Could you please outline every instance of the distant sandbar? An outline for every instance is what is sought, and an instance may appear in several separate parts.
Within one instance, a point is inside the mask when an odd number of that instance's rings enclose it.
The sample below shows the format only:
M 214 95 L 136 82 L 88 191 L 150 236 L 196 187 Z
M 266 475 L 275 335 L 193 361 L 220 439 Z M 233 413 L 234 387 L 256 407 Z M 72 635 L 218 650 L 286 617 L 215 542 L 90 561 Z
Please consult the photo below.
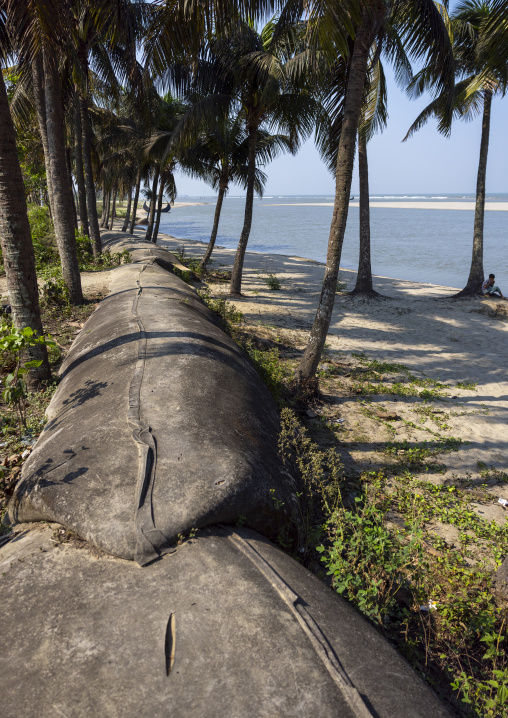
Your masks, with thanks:
M 385 202 L 370 202 L 370 208 L 416 209 L 441 210 L 466 210 L 470 211 L 475 209 L 475 202 L 415 202 L 393 201 L 387 201 Z M 261 206 L 320 206 L 333 207 L 333 202 L 297 203 L 266 203 L 262 202 Z M 508 202 L 487 202 L 485 205 L 485 210 L 496 211 L 508 211 Z M 359 207 L 359 201 L 350 202 L 350 207 Z

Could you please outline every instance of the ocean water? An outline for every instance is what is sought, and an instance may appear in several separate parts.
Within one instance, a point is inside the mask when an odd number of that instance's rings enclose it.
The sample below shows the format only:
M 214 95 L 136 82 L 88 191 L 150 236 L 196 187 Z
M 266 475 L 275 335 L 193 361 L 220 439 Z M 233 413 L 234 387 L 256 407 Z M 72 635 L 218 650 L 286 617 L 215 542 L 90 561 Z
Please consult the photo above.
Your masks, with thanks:
M 377 275 L 461 288 L 465 283 L 469 272 L 472 247 L 474 210 L 462 210 L 391 208 L 371 207 L 372 272 Z M 333 196 L 291 196 L 271 195 L 255 201 L 248 250 L 305 257 L 325 262 L 333 207 L 318 204 L 333 202 Z M 179 201 L 209 202 L 210 204 L 173 209 L 169 215 L 163 215 L 160 230 L 179 238 L 208 242 L 212 227 L 216 197 L 178 197 Z M 508 296 L 508 211 L 486 211 L 484 234 L 484 268 L 486 273 L 494 272 L 502 289 Z M 224 201 L 216 244 L 235 249 L 243 224 L 245 198 L 228 196 Z M 341 261 L 341 267 L 356 270 L 358 261 L 359 213 L 358 207 L 350 207 Z M 430 202 L 474 202 L 474 195 L 378 195 L 371 195 L 371 201 Z M 508 194 L 487 195 L 487 203 L 508 202 Z

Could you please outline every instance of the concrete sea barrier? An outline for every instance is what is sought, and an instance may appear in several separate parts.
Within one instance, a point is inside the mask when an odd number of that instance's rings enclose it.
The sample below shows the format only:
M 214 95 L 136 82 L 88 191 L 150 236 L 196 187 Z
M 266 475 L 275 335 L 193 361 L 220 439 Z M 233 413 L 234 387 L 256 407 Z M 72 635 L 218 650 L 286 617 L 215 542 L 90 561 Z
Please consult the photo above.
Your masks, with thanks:
M 241 521 L 269 536 L 277 534 L 281 510 L 296 509 L 296 482 L 283 466 L 277 451 L 278 414 L 274 401 L 252 365 L 219 326 L 213 313 L 205 306 L 193 288 L 157 265 L 143 262 L 121 266 L 113 272 L 112 291 L 86 323 L 72 347 L 61 370 L 61 381 L 48 410 L 48 421 L 23 471 L 8 512 L 15 521 L 50 520 L 63 524 L 88 541 L 114 555 L 143 564 L 157 557 L 181 534 L 212 523 Z
M 48 423 L 23 471 L 8 512 L 18 523 L 12 538 L 0 547 L 0 634 L 6 649 L 0 653 L 1 710 L 6 718 L 90 717 L 149 718 L 393 718 L 444 718 L 449 714 L 434 694 L 376 630 L 348 604 L 264 536 L 272 536 L 296 507 L 297 481 L 283 466 L 277 452 L 278 414 L 272 398 L 241 351 L 221 329 L 193 289 L 165 270 L 142 245 L 134 263 L 114 269 L 111 291 L 77 337 L 62 368 L 62 380 L 50 406 Z

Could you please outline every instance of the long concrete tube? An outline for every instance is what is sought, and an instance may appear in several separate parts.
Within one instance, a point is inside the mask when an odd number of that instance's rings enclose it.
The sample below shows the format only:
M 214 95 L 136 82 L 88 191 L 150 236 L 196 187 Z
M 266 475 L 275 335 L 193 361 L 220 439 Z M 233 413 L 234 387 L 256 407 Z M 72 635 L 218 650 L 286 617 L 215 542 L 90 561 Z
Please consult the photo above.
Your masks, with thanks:
M 283 466 L 277 451 L 278 416 L 275 403 L 256 371 L 222 329 L 193 289 L 174 275 L 145 259 L 115 269 L 111 292 L 86 323 L 72 347 L 61 370 L 61 381 L 48 410 L 48 421 L 33 453 L 26 463 L 9 508 L 10 516 L 17 522 L 47 520 L 61 523 L 88 541 L 114 555 L 143 564 L 157 557 L 183 533 L 217 522 L 235 523 L 239 520 L 269 536 L 277 536 L 281 511 L 297 514 L 296 482 Z
M 277 415 L 267 391 L 233 343 L 222 333 L 192 290 L 149 261 L 116 269 L 113 290 L 84 328 L 69 353 L 47 427 L 23 473 L 11 511 L 22 521 L 54 520 L 59 524 L 21 524 L 15 538 L 0 548 L 0 634 L 7 649 L 0 653 L 2 715 L 12 718 L 104 716 L 111 718 L 202 718 L 354 718 L 365 717 L 443 718 L 449 714 L 432 692 L 373 627 L 323 583 L 253 530 L 232 525 L 239 518 L 269 534 L 280 519 L 265 493 L 274 488 L 291 511 L 296 485 L 276 456 Z M 171 541 L 183 527 L 208 526 L 176 547 Z M 74 539 L 59 545 L 61 523 L 89 542 Z

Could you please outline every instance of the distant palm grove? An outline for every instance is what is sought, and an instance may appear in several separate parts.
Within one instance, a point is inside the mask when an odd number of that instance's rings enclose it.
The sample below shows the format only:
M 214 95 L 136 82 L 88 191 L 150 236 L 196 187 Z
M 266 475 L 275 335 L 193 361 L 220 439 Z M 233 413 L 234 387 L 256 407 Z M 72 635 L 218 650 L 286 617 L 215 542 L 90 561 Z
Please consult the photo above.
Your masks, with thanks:
M 296 153 L 301 143 L 312 135 L 335 180 L 335 198 L 323 284 L 311 333 L 297 372 L 297 381 L 311 381 L 317 370 L 331 320 L 349 204 L 354 159 L 358 142 L 360 170 L 360 257 L 355 293 L 374 297 L 370 259 L 367 146 L 370 138 L 388 123 L 388 100 L 383 65 L 391 64 L 398 84 L 412 97 L 429 91 L 433 100 L 408 129 L 408 137 L 434 116 L 440 132 L 449 134 L 454 120 L 478 117 L 478 179 L 470 274 L 460 295 L 477 295 L 483 278 L 483 219 L 492 96 L 506 92 L 508 60 L 508 0 L 466 0 L 448 13 L 446 6 L 430 0 L 335 0 L 309 1 L 227 0 L 0 0 L 0 39 L 3 67 L 0 89 L 0 230 L 2 251 L 14 327 L 43 333 L 39 305 L 37 275 L 43 248 L 32 235 L 28 213 L 42 212 L 53 225 L 60 266 L 60 282 L 72 304 L 81 304 L 80 257 L 85 251 L 96 263 L 101 263 L 101 228 L 112 228 L 118 197 L 128 201 L 122 231 L 133 233 L 138 207 L 149 201 L 146 239 L 156 243 L 163 204 L 176 198 L 175 169 L 205 180 L 219 193 L 210 243 L 200 263 L 204 273 L 217 236 L 223 200 L 233 182 L 246 191 L 245 213 L 231 278 L 230 296 L 241 297 L 243 262 L 253 221 L 253 193 L 261 193 L 267 178 L 262 168 L 282 152 Z M 38 387 L 50 377 L 45 344 L 39 343 L 26 350 L 35 364 L 30 373 L 31 386 Z

